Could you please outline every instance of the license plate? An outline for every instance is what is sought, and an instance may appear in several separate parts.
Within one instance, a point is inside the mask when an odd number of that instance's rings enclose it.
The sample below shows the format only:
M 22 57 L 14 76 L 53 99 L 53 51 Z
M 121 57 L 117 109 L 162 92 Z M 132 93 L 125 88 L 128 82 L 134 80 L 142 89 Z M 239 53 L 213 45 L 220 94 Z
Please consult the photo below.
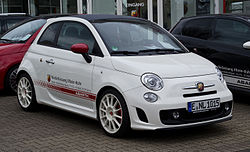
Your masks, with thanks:
M 210 111 L 208 110 L 219 108 L 220 106 L 220 99 L 218 98 L 214 99 L 210 99 L 208 100 L 198 101 L 188 102 L 188 112 L 198 113 L 199 112 Z

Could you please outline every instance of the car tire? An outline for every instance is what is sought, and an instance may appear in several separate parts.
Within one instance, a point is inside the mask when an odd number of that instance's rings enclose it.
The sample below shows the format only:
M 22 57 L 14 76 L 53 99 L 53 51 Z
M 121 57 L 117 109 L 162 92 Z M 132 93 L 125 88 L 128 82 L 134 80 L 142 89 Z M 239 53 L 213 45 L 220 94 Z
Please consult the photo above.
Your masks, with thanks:
M 17 96 L 18 102 L 21 107 L 24 111 L 33 111 L 37 110 L 38 104 L 37 104 L 35 92 L 33 83 L 30 77 L 27 73 L 23 73 L 18 77 L 17 90 Z
M 15 66 L 14 66 L 8 70 L 7 74 L 6 74 L 4 83 L 5 89 L 8 93 L 15 94 L 16 94 L 17 90 L 17 80 L 16 82 L 17 76 L 17 71 L 19 66 L 17 65 Z
M 98 102 L 97 109 L 98 119 L 101 126 L 104 131 L 108 136 L 115 137 L 122 137 L 130 131 L 130 122 L 128 109 L 125 101 L 122 95 L 117 91 L 113 89 L 109 89 L 109 90 L 104 91 L 100 97 Z

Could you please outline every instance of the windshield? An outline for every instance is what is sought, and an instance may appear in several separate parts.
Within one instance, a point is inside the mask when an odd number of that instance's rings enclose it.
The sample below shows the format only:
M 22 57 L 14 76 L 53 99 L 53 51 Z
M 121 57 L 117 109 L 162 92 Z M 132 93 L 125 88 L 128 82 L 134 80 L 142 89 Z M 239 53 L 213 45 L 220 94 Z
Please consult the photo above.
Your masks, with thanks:
M 26 23 L 22 24 L 19 26 L 6 33 L 6 34 L 1 37 L 1 42 L 11 43 L 16 42 L 24 42 L 28 40 L 34 33 L 46 23 L 46 20 L 44 19 L 39 19 L 37 20 L 33 20 Z
M 99 33 L 104 41 L 111 55 L 147 55 L 164 54 L 183 53 L 188 52 L 183 48 L 182 48 L 180 44 L 173 39 L 167 32 L 160 27 L 156 25 L 149 22 L 133 21 L 134 22 L 114 21 L 105 22 L 101 22 L 93 23 Z

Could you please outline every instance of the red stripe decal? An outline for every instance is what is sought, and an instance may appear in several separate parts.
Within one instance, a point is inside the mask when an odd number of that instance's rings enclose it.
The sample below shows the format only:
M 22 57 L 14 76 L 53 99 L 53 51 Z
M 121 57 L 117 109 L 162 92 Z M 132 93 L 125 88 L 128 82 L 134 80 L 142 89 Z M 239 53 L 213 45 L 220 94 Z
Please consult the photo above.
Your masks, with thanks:
M 95 94 L 83 91 L 69 88 L 65 87 L 52 84 L 50 84 L 46 82 L 40 81 L 36 81 L 36 84 L 42 87 L 55 90 L 56 91 L 57 91 L 70 95 L 80 98 L 87 99 L 93 101 L 97 100 L 96 99 L 96 95 Z

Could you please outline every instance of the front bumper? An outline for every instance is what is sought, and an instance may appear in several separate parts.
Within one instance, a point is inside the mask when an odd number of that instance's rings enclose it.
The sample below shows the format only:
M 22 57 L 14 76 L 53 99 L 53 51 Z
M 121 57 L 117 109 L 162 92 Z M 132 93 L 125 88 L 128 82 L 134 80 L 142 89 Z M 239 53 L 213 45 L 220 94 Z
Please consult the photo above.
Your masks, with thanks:
M 142 96 L 147 92 L 151 91 L 143 86 L 127 91 L 123 93 L 128 107 L 130 118 L 131 124 L 131 128 L 137 130 L 151 130 L 162 129 L 179 128 L 188 127 L 229 120 L 232 118 L 232 114 L 233 104 L 232 94 L 224 84 L 223 85 L 220 81 L 216 82 L 218 77 L 210 76 L 202 76 L 204 77 L 186 78 L 176 79 L 170 80 L 164 84 L 169 84 L 162 90 L 154 93 L 158 95 L 158 100 L 154 103 L 150 103 L 145 100 Z M 188 102 L 205 100 L 219 98 L 220 98 L 221 107 L 216 110 L 211 111 L 207 112 L 203 112 L 194 114 L 187 111 Z M 191 83 L 189 82 L 197 82 L 197 79 L 200 80 L 206 84 L 212 83 L 216 86 L 208 88 L 205 88 L 204 92 L 211 92 L 215 91 L 215 93 L 207 94 L 203 94 L 196 96 L 198 90 L 183 90 L 182 88 Z M 177 119 L 173 118 L 173 111 L 178 111 L 181 116 Z M 231 108 L 227 111 L 225 111 L 225 104 L 229 104 Z M 196 95 L 189 97 L 184 96 L 187 94 Z

